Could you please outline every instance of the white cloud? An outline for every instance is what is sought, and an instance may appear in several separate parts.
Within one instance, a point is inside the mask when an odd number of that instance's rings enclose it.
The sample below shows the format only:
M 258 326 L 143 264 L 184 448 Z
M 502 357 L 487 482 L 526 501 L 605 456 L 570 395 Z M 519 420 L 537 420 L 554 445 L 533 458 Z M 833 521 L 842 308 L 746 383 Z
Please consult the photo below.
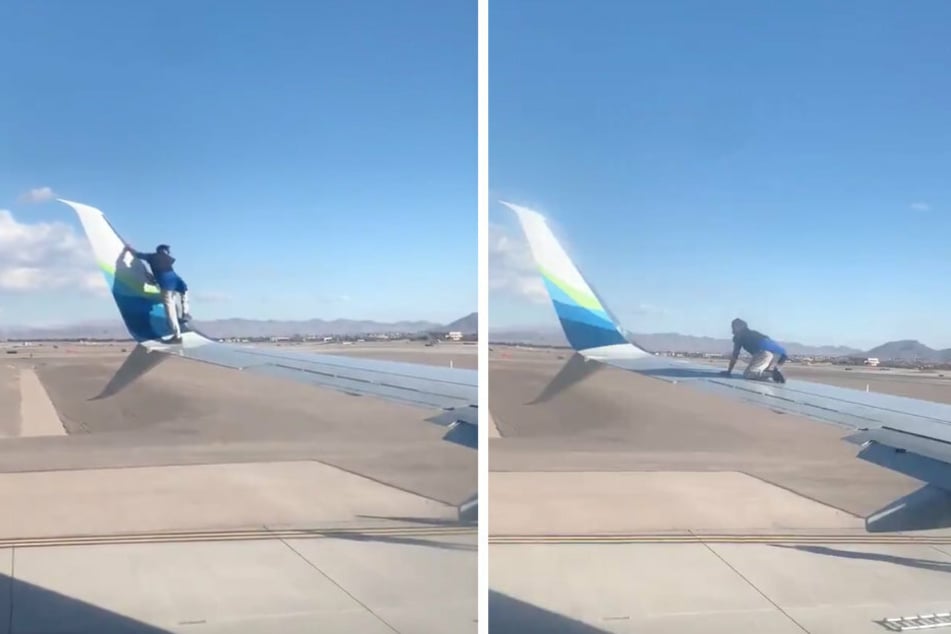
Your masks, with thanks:
M 526 299 L 535 303 L 547 303 L 549 299 L 544 284 L 524 239 L 516 238 L 499 225 L 489 224 L 489 285 L 490 291 L 505 293 Z
M 35 188 L 30 190 L 19 197 L 19 202 L 24 203 L 38 203 L 47 201 L 53 199 L 56 195 L 50 187 L 44 186 L 45 187 Z
M 33 292 L 66 289 L 87 293 L 104 294 L 108 292 L 104 277 L 98 269 L 87 241 L 66 223 L 48 222 L 26 223 L 18 221 L 9 210 L 0 209 L 0 292 Z
M 911 209 L 918 211 L 931 211 L 931 205 L 926 202 L 915 202 L 910 205 Z
M 524 238 L 514 235 L 501 226 L 489 223 L 489 277 L 490 291 L 503 293 L 530 301 L 537 304 L 546 304 L 550 302 L 550 298 Z M 616 312 L 632 316 L 668 316 L 673 313 L 665 307 L 647 303 L 639 303 L 627 306 L 610 304 L 610 298 L 605 298 Z

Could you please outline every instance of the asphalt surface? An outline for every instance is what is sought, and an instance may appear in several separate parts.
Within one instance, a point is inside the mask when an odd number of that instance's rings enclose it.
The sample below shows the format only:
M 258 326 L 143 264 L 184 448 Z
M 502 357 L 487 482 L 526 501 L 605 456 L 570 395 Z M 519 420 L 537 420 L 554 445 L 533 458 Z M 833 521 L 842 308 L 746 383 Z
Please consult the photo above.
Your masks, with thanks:
M 287 381 L 246 375 L 238 371 L 170 358 L 113 397 L 96 399 L 125 358 L 124 346 L 84 347 L 61 344 L 56 350 L 48 346 L 25 349 L 8 359 L 0 375 L 0 391 L 11 398 L 0 401 L 0 426 L 16 426 L 19 406 L 16 374 L 19 368 L 34 368 L 67 431 L 67 437 L 9 438 L 0 444 L 0 472 L 59 469 L 315 459 L 413 493 L 457 505 L 477 488 L 476 452 L 441 440 L 445 429 L 425 420 L 437 412 L 367 397 L 357 397 Z M 427 348 L 420 344 L 383 344 L 359 346 L 320 347 L 319 351 L 336 354 L 358 354 L 377 358 L 477 368 L 476 347 L 443 345 Z

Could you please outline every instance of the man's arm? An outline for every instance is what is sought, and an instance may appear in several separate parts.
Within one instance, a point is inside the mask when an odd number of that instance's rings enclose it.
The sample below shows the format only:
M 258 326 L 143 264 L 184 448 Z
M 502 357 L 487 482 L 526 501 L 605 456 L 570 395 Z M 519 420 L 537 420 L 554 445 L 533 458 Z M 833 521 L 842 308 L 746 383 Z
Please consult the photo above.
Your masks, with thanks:
M 151 270 L 151 264 L 149 262 L 149 254 L 136 251 L 130 244 L 126 243 L 125 246 L 125 251 L 129 252 L 136 258 L 143 260 L 148 263 Z M 146 278 L 146 282 L 155 286 L 156 282 L 153 272 L 150 270 L 145 271 Z
M 738 359 L 739 353 L 741 348 L 740 343 L 735 341 L 728 368 L 724 373 L 728 375 L 731 374 L 734 367 Z
M 135 250 L 130 244 L 126 243 L 125 246 L 125 250 L 132 254 L 135 257 L 141 259 L 146 259 L 147 261 L 148 254 Z

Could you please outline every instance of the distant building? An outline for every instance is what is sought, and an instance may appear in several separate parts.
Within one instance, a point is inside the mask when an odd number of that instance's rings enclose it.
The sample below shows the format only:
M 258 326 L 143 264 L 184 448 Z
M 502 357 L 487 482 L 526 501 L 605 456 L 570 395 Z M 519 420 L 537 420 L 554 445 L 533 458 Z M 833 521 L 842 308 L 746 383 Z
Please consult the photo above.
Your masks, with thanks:
M 879 365 L 881 361 L 877 358 L 867 358 L 864 363 L 866 365 L 874 367 Z
M 447 339 L 454 341 L 458 341 L 462 340 L 463 336 L 462 331 L 450 331 L 447 335 Z

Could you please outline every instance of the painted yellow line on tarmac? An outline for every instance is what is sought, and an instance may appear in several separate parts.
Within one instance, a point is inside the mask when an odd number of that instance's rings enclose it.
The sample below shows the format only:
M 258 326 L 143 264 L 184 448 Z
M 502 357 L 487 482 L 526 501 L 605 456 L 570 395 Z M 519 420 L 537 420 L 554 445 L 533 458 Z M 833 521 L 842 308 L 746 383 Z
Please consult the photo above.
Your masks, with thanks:
M 508 544 L 681 544 L 685 543 L 764 544 L 808 544 L 813 543 L 832 544 L 951 544 L 951 535 L 874 534 L 703 534 L 616 534 L 594 535 L 497 535 L 489 537 L 489 543 L 501 545 Z
M 478 528 L 471 526 L 452 526 L 448 527 L 400 527 L 284 529 L 273 529 L 261 528 L 241 530 L 162 532 L 105 535 L 40 537 L 36 538 L 0 538 L 0 548 L 27 548 L 63 546 L 207 542 L 296 539 L 342 539 L 363 538 L 368 539 L 394 537 L 431 538 L 459 535 L 476 534 Z

